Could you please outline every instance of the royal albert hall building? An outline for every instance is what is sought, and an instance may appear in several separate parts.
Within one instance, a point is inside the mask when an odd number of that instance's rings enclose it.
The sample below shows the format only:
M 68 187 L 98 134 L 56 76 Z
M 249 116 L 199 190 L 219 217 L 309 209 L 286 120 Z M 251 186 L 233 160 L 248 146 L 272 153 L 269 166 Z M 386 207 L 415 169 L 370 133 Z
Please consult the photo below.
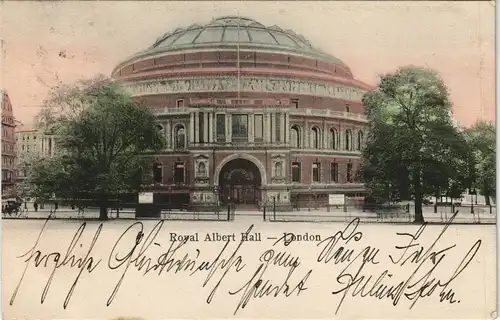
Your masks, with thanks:
M 159 121 L 159 126 L 167 141 L 167 147 L 156 156 L 149 190 L 154 193 L 154 204 L 189 205 L 200 208 L 213 208 L 214 204 L 231 202 L 250 209 L 275 202 L 278 208 L 318 206 L 326 205 L 329 194 L 361 195 L 366 191 L 357 178 L 367 121 L 362 103 L 362 96 L 370 87 L 354 78 L 348 66 L 336 57 L 314 48 L 307 39 L 291 30 L 284 30 L 278 26 L 265 26 L 255 20 L 239 17 L 221 17 L 202 25 L 196 24 L 171 31 L 159 38 L 150 48 L 134 55 L 118 65 L 112 73 L 112 77 L 122 84 L 137 102 L 153 110 Z

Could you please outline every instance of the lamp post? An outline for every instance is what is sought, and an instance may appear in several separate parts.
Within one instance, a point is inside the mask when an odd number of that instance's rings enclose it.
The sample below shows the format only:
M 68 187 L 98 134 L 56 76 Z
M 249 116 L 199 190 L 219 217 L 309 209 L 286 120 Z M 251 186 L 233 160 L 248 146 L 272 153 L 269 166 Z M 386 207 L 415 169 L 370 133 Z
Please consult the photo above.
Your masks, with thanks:
M 470 213 L 474 214 L 474 194 L 476 194 L 476 192 L 475 188 L 471 188 L 470 187 L 469 192 L 471 196 L 471 204 Z
M 218 219 L 218 221 L 220 217 L 219 202 L 219 189 L 217 185 L 215 185 L 214 188 L 215 199 L 216 203 L 215 202 L 216 207 L 216 211 Z

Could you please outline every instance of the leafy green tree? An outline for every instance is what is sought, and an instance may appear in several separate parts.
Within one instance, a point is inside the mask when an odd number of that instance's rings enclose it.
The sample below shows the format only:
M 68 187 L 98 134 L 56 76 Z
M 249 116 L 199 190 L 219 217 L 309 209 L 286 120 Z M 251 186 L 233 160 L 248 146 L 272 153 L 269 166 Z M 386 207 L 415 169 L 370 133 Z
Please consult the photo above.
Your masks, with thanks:
M 480 194 L 484 195 L 486 200 L 486 204 L 490 206 L 490 197 L 495 195 L 496 191 L 496 138 L 495 127 L 493 123 L 483 121 L 479 121 L 465 131 L 466 138 L 472 151 L 473 160 L 474 162 L 475 178 L 472 187 L 476 187 L 479 188 Z
M 97 81 L 87 82 L 77 86 L 65 88 L 57 92 L 42 111 L 38 120 L 40 124 L 55 131 L 59 136 L 57 147 L 60 151 L 55 157 L 45 159 L 33 166 L 30 182 L 34 185 L 35 193 L 40 197 L 46 197 L 51 194 L 55 194 L 57 198 L 68 199 L 79 199 L 91 195 L 100 209 L 100 220 L 106 220 L 111 197 L 121 194 L 140 192 L 143 188 L 144 174 L 149 172 L 153 164 L 153 154 L 163 148 L 164 140 L 156 125 L 156 119 L 149 109 L 137 105 L 131 99 L 117 84 L 105 79 Z M 57 102 L 67 105 L 61 107 Z
M 381 76 L 379 87 L 365 94 L 363 101 L 370 122 L 366 148 L 364 149 L 360 174 L 362 179 L 373 194 L 381 200 L 388 200 L 388 196 L 406 200 L 413 200 L 415 204 L 415 223 L 423 223 L 422 204 L 425 196 L 434 195 L 439 190 L 463 189 L 470 175 L 467 169 L 467 145 L 462 134 L 452 121 L 450 105 L 446 86 L 435 71 L 414 67 L 404 67 L 394 73 Z

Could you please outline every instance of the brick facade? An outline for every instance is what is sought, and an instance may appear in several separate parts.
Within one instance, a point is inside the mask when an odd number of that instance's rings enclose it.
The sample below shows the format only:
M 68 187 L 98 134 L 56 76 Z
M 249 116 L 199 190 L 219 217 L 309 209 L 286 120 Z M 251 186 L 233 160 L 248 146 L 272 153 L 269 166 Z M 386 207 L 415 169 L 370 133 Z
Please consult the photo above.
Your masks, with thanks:
M 312 200 L 326 202 L 330 193 L 359 194 L 365 192 L 364 186 L 357 181 L 357 175 L 367 122 L 361 99 L 350 95 L 335 94 L 319 96 L 301 88 L 297 94 L 249 90 L 240 92 L 215 91 L 199 90 L 199 92 L 177 91 L 161 94 L 157 91 L 134 95 L 133 100 L 145 107 L 150 108 L 156 113 L 167 142 L 167 148 L 156 156 L 156 165 L 162 168 L 160 178 L 157 171 L 150 189 L 157 194 L 189 194 L 190 205 L 201 206 L 216 202 L 223 178 L 218 176 L 228 160 L 246 159 L 252 163 L 248 169 L 254 174 L 262 174 L 258 198 L 254 200 L 259 206 L 277 198 L 282 206 L 290 206 L 292 201 L 303 202 Z M 153 80 L 161 87 L 163 79 L 183 79 L 213 77 L 259 76 L 293 80 L 297 79 L 326 85 L 335 84 L 362 91 L 371 90 L 369 86 L 355 79 L 348 67 L 338 60 L 318 57 L 306 52 L 292 52 L 284 50 L 241 46 L 238 54 L 236 46 L 220 45 L 216 43 L 209 48 L 205 47 L 201 51 L 190 47 L 148 51 L 138 54 L 117 66 L 111 75 L 117 80 L 125 84 Z M 289 101 L 284 104 L 237 104 L 220 106 L 207 104 L 190 104 L 191 99 L 238 99 L 248 101 L 262 100 Z M 292 167 L 293 163 L 300 163 L 300 181 L 292 181 Z M 180 136 L 176 130 L 180 124 L 184 128 L 183 148 L 176 147 Z M 338 178 L 332 180 L 331 163 L 337 164 Z M 317 179 L 313 179 L 313 167 L 319 164 Z M 176 181 L 179 175 L 182 165 L 184 181 Z M 240 125 L 245 128 L 246 136 L 241 136 Z M 335 139 L 331 139 L 330 130 L 335 130 Z M 241 125 L 238 119 L 246 119 L 246 125 Z M 347 172 L 349 167 L 351 171 L 349 180 Z M 300 132 L 294 136 L 296 130 Z

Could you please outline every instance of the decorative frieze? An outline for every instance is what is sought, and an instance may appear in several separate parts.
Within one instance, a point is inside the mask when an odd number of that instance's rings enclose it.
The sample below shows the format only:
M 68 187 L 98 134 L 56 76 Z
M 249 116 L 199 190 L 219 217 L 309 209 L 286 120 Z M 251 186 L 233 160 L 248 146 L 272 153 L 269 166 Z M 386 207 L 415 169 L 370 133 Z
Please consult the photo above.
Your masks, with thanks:
M 363 95 L 366 91 L 361 89 L 340 84 L 303 80 L 294 80 L 283 78 L 253 77 L 240 77 L 240 83 L 239 90 L 245 92 L 259 92 L 280 93 L 303 94 L 342 99 L 351 100 L 361 100 Z M 128 92 L 133 96 L 139 96 L 161 94 L 198 92 L 233 92 L 238 90 L 238 82 L 237 77 L 229 76 L 224 77 L 208 77 L 188 78 L 164 79 L 131 83 L 127 83 L 123 85 Z

